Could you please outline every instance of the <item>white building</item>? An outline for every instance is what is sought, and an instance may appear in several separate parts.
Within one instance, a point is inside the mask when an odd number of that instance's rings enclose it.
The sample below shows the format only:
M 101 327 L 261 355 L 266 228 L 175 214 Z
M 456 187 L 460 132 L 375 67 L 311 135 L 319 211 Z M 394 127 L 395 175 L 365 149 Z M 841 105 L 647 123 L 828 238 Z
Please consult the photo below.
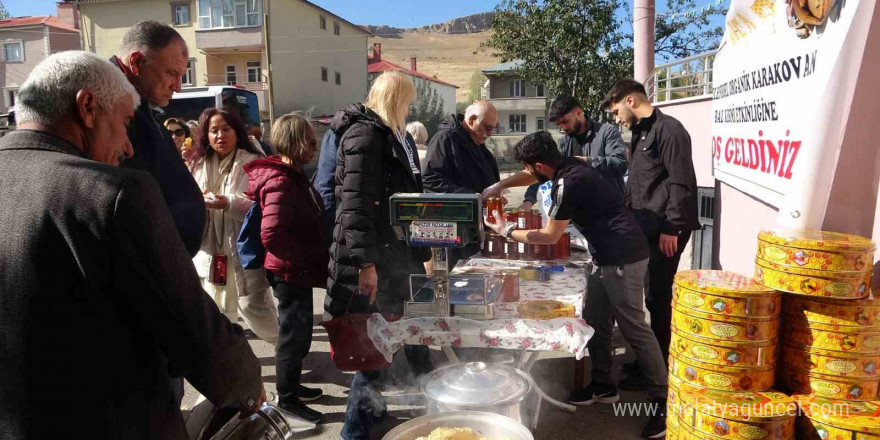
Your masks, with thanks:
M 381 43 L 373 43 L 372 52 L 368 56 L 368 61 L 367 69 L 369 82 L 382 73 L 388 71 L 400 71 L 410 76 L 417 87 L 423 82 L 427 83 L 431 89 L 437 91 L 443 104 L 443 114 L 453 114 L 456 110 L 456 92 L 457 86 L 440 80 L 417 70 L 417 61 L 415 57 L 410 58 L 411 65 L 409 69 L 403 67 L 382 59 L 381 54 Z
M 552 125 L 547 119 L 547 101 L 545 88 L 543 84 L 532 84 L 517 76 L 517 71 L 520 61 L 513 61 L 495 65 L 481 71 L 488 79 L 481 89 L 481 98 L 492 103 L 498 111 L 498 128 L 495 134 L 504 135 L 518 135 L 544 130 L 549 130 Z

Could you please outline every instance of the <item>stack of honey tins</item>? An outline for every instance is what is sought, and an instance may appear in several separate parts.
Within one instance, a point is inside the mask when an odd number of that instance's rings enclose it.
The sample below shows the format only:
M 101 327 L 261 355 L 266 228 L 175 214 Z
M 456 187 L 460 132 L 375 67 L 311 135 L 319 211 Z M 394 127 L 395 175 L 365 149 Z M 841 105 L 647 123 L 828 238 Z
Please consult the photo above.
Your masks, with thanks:
M 667 437 L 684 439 L 740 438 L 740 430 L 732 431 L 733 436 L 719 434 L 724 423 L 734 426 L 744 420 L 727 414 L 718 415 L 719 427 L 717 431 L 707 432 L 701 423 L 709 418 L 685 410 L 695 407 L 695 396 L 705 405 L 723 404 L 726 400 L 762 401 L 767 398 L 765 394 L 756 394 L 773 386 L 777 354 L 777 345 L 781 308 L 781 294 L 759 284 L 749 277 L 730 272 L 700 270 L 677 273 L 673 287 L 672 320 L 672 337 L 670 345 L 669 414 L 667 418 Z M 765 422 L 782 420 L 793 428 L 793 415 L 786 417 L 773 413 Z M 790 437 L 765 437 L 785 440 Z
M 756 279 L 768 287 L 787 292 L 783 304 L 783 336 L 781 342 L 778 381 L 780 385 L 797 392 L 833 399 L 856 401 L 874 400 L 878 398 L 878 366 L 880 362 L 880 303 L 870 293 L 874 244 L 867 238 L 830 232 L 777 230 L 773 232 L 766 231 L 759 233 L 759 248 L 756 263 Z
M 696 388 L 684 383 L 679 392 L 679 398 L 685 405 L 680 411 L 679 430 L 677 434 L 677 440 L 795 440 L 795 416 L 797 412 L 797 406 L 794 400 L 781 392 L 773 391 L 750 392 L 736 393 Z
M 797 417 L 796 428 L 796 435 L 799 440 L 880 440 L 880 402 L 851 402 L 828 399 L 812 395 L 804 395 L 796 394 L 792 397 L 797 401 L 801 409 L 801 414 Z

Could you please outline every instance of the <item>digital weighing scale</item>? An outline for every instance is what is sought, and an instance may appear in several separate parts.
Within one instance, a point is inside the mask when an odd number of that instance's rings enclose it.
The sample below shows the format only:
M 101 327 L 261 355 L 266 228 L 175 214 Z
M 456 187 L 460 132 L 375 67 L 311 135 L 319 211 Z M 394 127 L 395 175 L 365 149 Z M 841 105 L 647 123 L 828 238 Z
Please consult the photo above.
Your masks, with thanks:
M 494 304 L 463 304 L 450 306 L 448 249 L 452 247 L 460 248 L 472 243 L 481 243 L 483 231 L 482 200 L 479 194 L 398 193 L 390 197 L 390 211 L 391 225 L 398 239 L 405 240 L 409 246 L 431 247 L 434 271 L 432 278 L 432 299 L 427 299 L 423 302 L 406 301 L 404 312 L 405 317 L 450 316 L 452 311 L 456 316 L 481 317 L 486 320 L 494 317 Z

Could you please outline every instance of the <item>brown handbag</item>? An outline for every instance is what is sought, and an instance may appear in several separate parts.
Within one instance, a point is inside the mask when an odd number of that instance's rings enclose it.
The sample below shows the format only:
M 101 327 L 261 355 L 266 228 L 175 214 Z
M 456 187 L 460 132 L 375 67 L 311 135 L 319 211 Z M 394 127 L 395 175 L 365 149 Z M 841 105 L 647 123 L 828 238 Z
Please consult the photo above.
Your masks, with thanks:
M 343 316 L 320 323 L 327 331 L 331 348 L 330 357 L 339 369 L 345 371 L 369 371 L 389 368 L 391 364 L 386 360 L 384 356 L 375 346 L 367 333 L 367 322 L 374 313 L 349 313 L 351 299 Z

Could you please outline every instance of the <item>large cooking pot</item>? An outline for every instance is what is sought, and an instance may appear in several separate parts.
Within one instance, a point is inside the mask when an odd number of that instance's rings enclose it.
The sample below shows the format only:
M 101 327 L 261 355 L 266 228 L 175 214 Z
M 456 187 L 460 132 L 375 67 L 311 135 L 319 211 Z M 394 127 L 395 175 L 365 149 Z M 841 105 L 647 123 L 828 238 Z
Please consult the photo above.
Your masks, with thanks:
M 426 437 L 434 430 L 441 427 L 452 428 L 470 428 L 477 432 L 486 440 L 534 440 L 533 436 L 529 430 L 510 418 L 491 413 L 474 411 L 457 411 L 443 413 L 431 414 L 412 419 L 394 428 L 385 435 L 381 440 L 414 440 L 419 437 Z
M 433 371 L 422 379 L 421 388 L 427 399 L 427 413 L 432 414 L 456 411 L 473 411 L 477 410 L 502 415 L 531 428 L 536 428 L 540 402 L 535 387 L 533 379 L 525 372 L 503 364 L 487 364 L 480 361 L 446 366 Z
M 192 438 L 200 440 L 288 440 L 296 433 L 315 428 L 315 424 L 304 420 L 268 402 L 262 405 L 259 411 L 245 419 L 239 419 L 237 410 L 220 409 L 214 408 L 207 420 L 198 424 L 199 433 Z

